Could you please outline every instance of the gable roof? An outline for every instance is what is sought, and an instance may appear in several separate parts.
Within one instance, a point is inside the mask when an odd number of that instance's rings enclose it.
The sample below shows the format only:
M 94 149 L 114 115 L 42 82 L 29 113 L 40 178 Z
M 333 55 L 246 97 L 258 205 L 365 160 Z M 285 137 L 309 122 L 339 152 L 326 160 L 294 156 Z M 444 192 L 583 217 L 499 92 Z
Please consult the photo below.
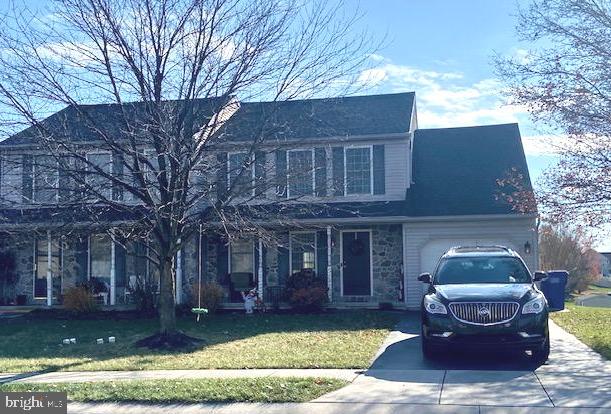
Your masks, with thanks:
M 411 117 L 415 94 L 411 92 L 393 94 L 298 100 L 273 102 L 241 102 L 238 110 L 220 130 L 219 137 L 222 141 L 237 142 L 251 141 L 257 137 L 262 137 L 266 139 L 289 140 L 293 139 L 400 133 L 409 132 L 411 127 Z M 120 137 L 125 128 L 122 122 L 122 111 L 126 111 L 132 123 L 144 114 L 145 104 L 141 102 L 125 103 L 122 108 L 117 104 L 80 105 L 78 110 L 73 106 L 69 106 L 50 116 L 41 122 L 45 129 L 69 138 L 74 142 L 95 142 L 96 136 L 93 126 L 103 128 L 104 132 L 116 138 Z M 201 127 L 222 106 L 223 98 L 208 98 L 195 100 L 196 123 L 195 129 Z M 0 142 L 0 146 L 36 145 L 38 132 L 36 128 L 30 127 Z M 166 101 L 170 111 L 176 113 L 180 110 L 182 101 Z M 96 120 L 93 124 L 90 119 Z
M 225 140 L 230 142 L 249 141 L 258 136 L 266 139 L 287 140 L 294 140 L 306 138 L 343 137 L 403 133 L 409 132 L 411 127 L 411 119 L 415 98 L 415 92 L 334 98 L 297 100 L 277 102 L 242 102 L 238 110 L 221 129 Z
M 516 172 L 523 175 L 522 189 L 532 190 L 528 169 L 517 123 L 497 125 L 436 129 L 417 129 L 414 135 L 413 162 L 413 184 L 407 192 L 406 203 L 407 216 L 431 216 L 493 214 L 517 214 L 512 205 L 500 197 L 500 189 L 496 180 L 504 178 L 514 167 Z

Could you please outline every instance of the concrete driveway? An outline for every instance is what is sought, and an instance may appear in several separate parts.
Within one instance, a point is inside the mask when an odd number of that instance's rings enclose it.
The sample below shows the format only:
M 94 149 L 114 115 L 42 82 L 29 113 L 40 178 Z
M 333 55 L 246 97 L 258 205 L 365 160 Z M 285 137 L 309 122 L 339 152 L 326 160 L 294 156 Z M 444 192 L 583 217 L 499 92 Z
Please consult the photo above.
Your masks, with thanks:
M 526 413 L 531 410 L 556 411 L 555 407 L 573 408 L 569 412 L 580 412 L 586 408 L 596 408 L 598 412 L 611 412 L 611 364 L 566 332 L 550 321 L 550 331 L 552 346 L 550 361 L 542 366 L 534 365 L 526 355 L 499 353 L 452 353 L 435 362 L 426 361 L 421 357 L 419 331 L 419 314 L 409 313 L 391 334 L 377 355 L 372 367 L 347 387 L 321 397 L 316 402 L 325 403 L 410 404 L 446 406 L 457 409 L 471 407 L 524 407 Z

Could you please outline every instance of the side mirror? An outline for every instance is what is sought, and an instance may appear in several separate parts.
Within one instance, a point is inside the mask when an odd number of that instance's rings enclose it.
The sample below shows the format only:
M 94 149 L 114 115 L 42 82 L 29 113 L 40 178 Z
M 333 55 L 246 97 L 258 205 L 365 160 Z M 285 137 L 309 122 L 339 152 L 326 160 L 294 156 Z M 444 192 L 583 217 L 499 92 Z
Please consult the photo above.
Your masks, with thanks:
M 546 272 L 542 271 L 536 271 L 534 275 L 534 281 L 537 282 L 547 278 L 548 276 Z
M 419 275 L 418 280 L 424 283 L 431 283 L 431 277 L 430 273 L 423 273 Z

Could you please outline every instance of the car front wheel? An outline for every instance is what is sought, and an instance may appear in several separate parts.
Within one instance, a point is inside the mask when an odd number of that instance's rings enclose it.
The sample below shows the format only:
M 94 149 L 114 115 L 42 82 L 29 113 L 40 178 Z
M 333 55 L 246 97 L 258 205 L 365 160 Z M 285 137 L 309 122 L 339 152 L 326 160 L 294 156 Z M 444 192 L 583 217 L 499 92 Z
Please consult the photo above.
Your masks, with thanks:
M 425 337 L 423 328 L 421 328 L 421 346 L 422 354 L 425 359 L 434 359 L 435 355 L 435 353 L 431 344 L 429 340 Z

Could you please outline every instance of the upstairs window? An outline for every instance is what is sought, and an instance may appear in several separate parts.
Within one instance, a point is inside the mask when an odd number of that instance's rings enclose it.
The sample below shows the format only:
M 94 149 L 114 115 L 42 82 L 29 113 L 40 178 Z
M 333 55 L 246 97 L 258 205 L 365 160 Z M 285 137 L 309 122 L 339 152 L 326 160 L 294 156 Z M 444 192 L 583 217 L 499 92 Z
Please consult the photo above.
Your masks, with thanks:
M 372 164 L 372 151 L 371 147 L 358 147 L 354 148 L 345 148 L 345 191 L 346 195 L 365 194 L 372 194 L 372 183 L 373 179 Z
M 91 188 L 92 194 L 95 198 L 99 194 L 106 199 L 110 199 L 112 190 L 112 188 L 110 180 L 99 173 L 93 166 L 97 167 L 110 175 L 112 172 L 112 158 L 110 153 L 104 152 L 97 153 L 91 153 L 87 154 L 87 159 L 90 164 L 87 169 L 92 172 L 87 176 L 87 181 Z
M 254 193 L 254 164 L 250 158 L 248 152 L 236 152 L 228 154 L 228 167 L 227 171 L 228 177 L 228 188 L 232 189 L 233 194 L 240 195 L 250 193 Z
M 293 150 L 287 151 L 288 179 L 288 197 L 312 196 L 314 193 L 314 175 L 313 150 L 307 149 L 309 150 Z
M 34 181 L 33 184 L 33 198 L 36 203 L 53 203 L 57 201 L 58 185 L 58 166 L 56 160 L 51 156 L 42 155 L 34 157 L 33 174 Z

